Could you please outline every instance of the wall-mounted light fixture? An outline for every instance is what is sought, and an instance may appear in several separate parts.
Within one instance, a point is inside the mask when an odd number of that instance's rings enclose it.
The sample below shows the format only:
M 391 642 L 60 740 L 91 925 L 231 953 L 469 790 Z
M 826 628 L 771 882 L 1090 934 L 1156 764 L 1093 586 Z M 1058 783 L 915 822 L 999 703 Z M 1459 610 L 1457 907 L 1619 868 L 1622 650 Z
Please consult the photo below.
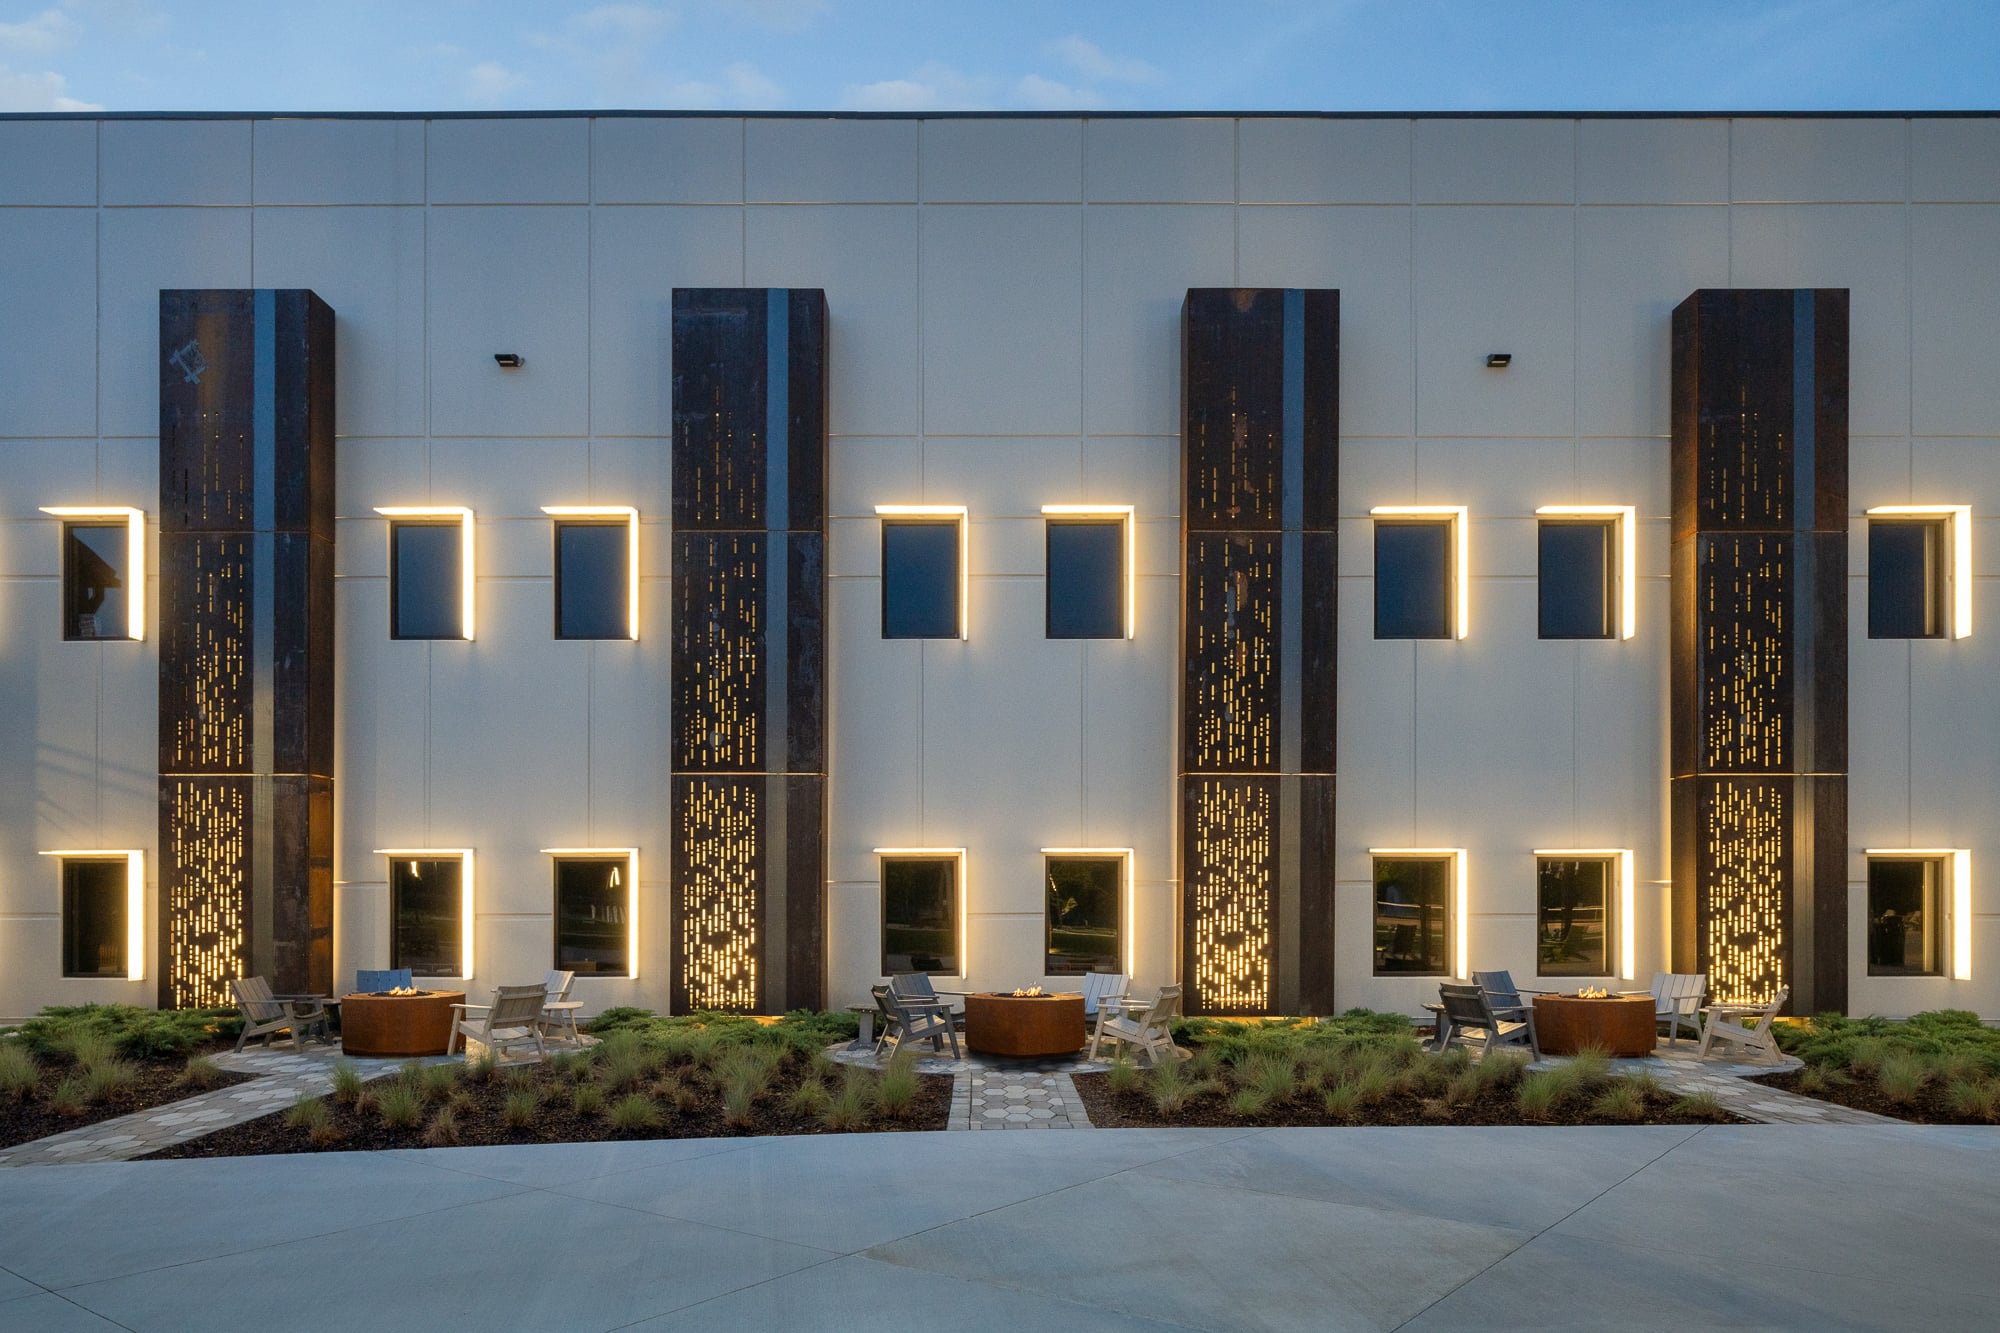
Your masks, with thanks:
M 1507 369 L 1511 363 L 1511 353 L 1501 352 L 1494 352 L 1487 355 L 1485 364 L 1488 368 L 1499 369 Z
M 518 369 L 524 365 L 524 358 L 516 353 L 494 353 L 494 359 L 498 366 L 504 369 Z
M 1369 512 L 1374 517 L 1444 520 L 1450 523 L 1453 552 L 1454 594 L 1454 622 L 1452 638 L 1465 639 L 1469 634 L 1469 508 L 1465 506 L 1437 505 L 1384 505 L 1372 507 Z
M 955 893 L 957 910 L 958 962 L 957 977 L 962 980 L 970 976 L 966 926 L 968 911 L 968 888 L 966 880 L 966 849 L 962 847 L 878 847 L 872 849 L 878 857 L 884 859 L 951 859 L 955 864 Z
M 108 861 L 125 860 L 127 878 L 125 979 L 133 981 L 143 980 L 145 944 L 145 900 L 144 851 L 139 849 L 87 850 L 62 849 L 40 852 L 44 856 L 61 859 Z
M 1136 975 L 1135 960 L 1135 939 L 1136 935 L 1133 849 L 1112 847 L 1044 847 L 1039 850 L 1046 857 L 1071 857 L 1089 859 L 1116 860 L 1120 863 L 1121 889 L 1123 900 L 1123 932 L 1122 965 L 1128 978 Z
M 1868 508 L 1865 513 L 1870 516 L 1935 519 L 1943 522 L 1947 530 L 1945 536 L 1951 548 L 1951 625 L 1949 637 L 1969 638 L 1972 624 L 1972 518 L 1970 505 L 1885 505 Z
M 469 848 L 425 849 L 391 849 L 374 849 L 372 854 L 385 857 L 389 860 L 457 860 L 461 866 L 461 952 L 459 977 L 468 979 L 474 976 L 475 906 L 474 875 L 474 850 Z
M 1601 849 L 1535 849 L 1532 854 L 1538 858 L 1572 860 L 1597 859 L 1615 861 L 1618 878 L 1617 895 L 1617 910 L 1619 933 L 1619 977 L 1628 979 L 1636 977 L 1635 883 L 1633 867 L 1634 853 L 1629 849 Z
M 874 507 L 878 517 L 894 520 L 899 518 L 953 520 L 957 523 L 959 546 L 959 639 L 969 639 L 969 586 L 968 507 L 962 505 L 879 504 Z
M 1619 634 L 1620 639 L 1630 639 L 1636 636 L 1636 507 L 1609 505 L 1548 505 L 1538 507 L 1535 512 L 1541 516 L 1611 519 L 1618 530 L 1615 536 L 1618 542 Z
M 1955 980 L 1971 980 L 1972 924 L 1970 848 L 1918 848 L 1898 849 L 1864 848 L 1864 857 L 1892 859 L 1936 859 L 1948 868 L 1951 930 L 1948 975 Z
M 1463 848 L 1371 848 L 1367 849 L 1371 857 L 1409 859 L 1449 860 L 1453 868 L 1453 909 L 1454 941 L 1453 976 L 1469 977 L 1469 949 L 1467 853 Z
M 540 848 L 542 854 L 557 857 L 624 862 L 622 875 L 614 868 L 610 882 L 612 887 L 619 887 L 621 877 L 627 896 L 627 927 L 630 956 L 629 972 L 622 979 L 636 980 L 640 974 L 639 887 L 638 849 L 634 847 L 614 848 L 559 848 Z
M 123 520 L 127 527 L 127 623 L 125 637 L 132 640 L 142 640 L 144 636 L 146 579 L 145 564 L 145 523 L 143 511 L 137 508 L 112 506 L 43 506 L 40 511 L 58 518 L 90 521 Z
M 630 506 L 555 505 L 542 507 L 542 512 L 558 519 L 575 518 L 605 522 L 622 519 L 626 523 L 628 532 L 628 637 L 635 641 L 640 638 L 639 615 L 640 568 L 639 561 L 639 510 Z
M 1131 505 L 1054 504 L 1041 506 L 1041 511 L 1046 518 L 1064 519 L 1115 518 L 1121 522 L 1124 539 L 1124 637 L 1129 640 L 1135 637 L 1136 578 L 1135 537 L 1135 507 Z
M 470 508 L 459 506 L 397 506 L 375 508 L 374 512 L 392 520 L 392 569 L 393 565 L 393 519 L 456 519 L 461 529 L 461 618 L 462 638 L 472 640 L 475 636 L 475 562 L 474 515 Z

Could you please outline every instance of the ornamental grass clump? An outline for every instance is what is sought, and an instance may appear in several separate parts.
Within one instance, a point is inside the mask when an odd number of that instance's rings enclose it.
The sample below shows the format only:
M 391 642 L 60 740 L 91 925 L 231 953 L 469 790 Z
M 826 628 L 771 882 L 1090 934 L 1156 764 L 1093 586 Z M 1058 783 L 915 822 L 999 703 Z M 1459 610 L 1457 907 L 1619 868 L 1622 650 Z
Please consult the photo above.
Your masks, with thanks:
M 40 1074 L 40 1068 L 32 1053 L 22 1044 L 12 1040 L 0 1043 L 0 1094 L 21 1101 L 29 1099 L 37 1086 Z
M 1516 1093 L 1516 1107 L 1524 1119 L 1540 1121 L 1549 1119 L 1568 1091 L 1568 1081 L 1553 1070 L 1527 1072 L 1519 1083 Z
M 222 1085 L 226 1078 L 224 1071 L 210 1056 L 197 1055 L 189 1058 L 177 1081 L 180 1085 L 201 1090 L 212 1089 Z
M 1602 1118 L 1623 1122 L 1633 1122 L 1644 1118 L 1649 1110 L 1648 1101 L 1644 1091 L 1630 1079 L 1618 1079 L 1610 1083 L 1591 1104 L 1591 1114 Z
M 376 1099 L 376 1108 L 382 1123 L 389 1128 L 402 1129 L 414 1128 L 421 1121 L 423 1108 L 422 1097 L 413 1086 L 399 1080 L 382 1089 Z
M 358 1066 L 351 1061 L 343 1059 L 334 1064 L 331 1080 L 331 1090 L 335 1101 L 345 1105 L 352 1105 L 358 1102 L 362 1094 L 365 1080 Z
M 1323 1106 L 1327 1116 L 1344 1121 L 1352 1120 L 1360 1108 L 1360 1101 L 1355 1083 L 1339 1083 L 1325 1090 L 1323 1097 Z
M 1965 1078 L 1950 1083 L 1946 1089 L 1946 1102 L 1953 1114 L 1965 1119 L 1988 1122 L 2000 1121 L 2000 1082 Z
M 464 1063 L 462 1076 L 466 1082 L 474 1084 L 484 1084 L 493 1078 L 497 1068 L 497 1062 L 490 1049 L 475 1059 L 469 1058 Z
M 1483 1086 L 1477 1066 L 1465 1070 L 1452 1077 L 1446 1084 L 1442 1092 L 1441 1099 L 1447 1107 L 1457 1109 L 1468 1107 L 1477 1102 Z
M 48 1096 L 47 1103 L 50 1110 L 59 1115 L 74 1117 L 84 1115 L 89 1106 L 82 1080 L 76 1076 L 62 1078 Z
M 447 1100 L 458 1085 L 461 1074 L 461 1067 L 455 1064 L 446 1063 L 424 1066 L 419 1077 L 419 1089 L 426 1102 L 441 1102 Z
M 331 1124 L 332 1112 L 322 1098 L 309 1094 L 300 1094 L 284 1114 L 283 1121 L 287 1128 L 309 1131 L 317 1126 Z
M 521 1130 L 532 1129 L 540 1109 L 541 1099 L 538 1089 L 518 1088 L 506 1095 L 501 1116 L 503 1123 L 510 1129 Z
M 128 1090 L 138 1081 L 138 1070 L 131 1062 L 113 1058 L 87 1067 L 82 1076 L 85 1099 L 92 1104 L 101 1104 Z
M 1524 1075 L 1531 1058 L 1523 1052 L 1499 1051 L 1488 1055 L 1474 1068 L 1481 1091 L 1502 1091 L 1515 1087 Z
M 612 1127 L 621 1132 L 634 1133 L 659 1127 L 662 1123 L 662 1115 L 653 1100 L 642 1093 L 633 1092 L 621 1098 L 611 1106 L 608 1118 Z
M 786 1099 L 786 1110 L 793 1116 L 809 1119 L 817 1118 L 822 1115 L 831 1099 L 831 1094 L 824 1081 L 816 1075 L 809 1075 L 797 1084 Z
M 79 1028 L 70 1032 L 62 1043 L 63 1051 L 80 1071 L 87 1071 L 117 1058 L 117 1044 L 111 1037 L 100 1031 L 88 1028 Z
M 1922 1057 L 1912 1052 L 1898 1050 L 1885 1054 L 1875 1072 L 1876 1088 L 1884 1098 L 1896 1105 L 1907 1106 L 1915 1102 L 1927 1081 L 1928 1071 Z
M 1126 1055 L 1121 1054 L 1112 1061 L 1106 1072 L 1106 1087 L 1115 1094 L 1123 1094 L 1131 1092 L 1139 1086 L 1141 1079 L 1136 1063 Z
M 877 1081 L 875 1092 L 877 1104 L 885 1115 L 900 1120 L 910 1111 L 921 1088 L 920 1078 L 915 1069 L 915 1057 L 898 1050 Z
M 449 1105 L 444 1105 L 435 1111 L 423 1134 L 423 1142 L 430 1147 L 446 1147 L 456 1145 L 460 1140 L 460 1131 L 455 1110 Z
M 832 1130 L 845 1131 L 862 1128 L 869 1122 L 873 1097 L 868 1078 L 863 1072 L 849 1067 L 844 1073 L 840 1088 L 833 1093 L 821 1116 L 822 1123 Z
M 648 1080 L 661 1063 L 659 1053 L 648 1049 L 638 1035 L 627 1032 L 617 1032 L 609 1036 L 597 1050 L 596 1062 L 600 1079 L 610 1091 L 622 1091 L 638 1087 Z
M 1240 1087 L 1258 1093 L 1264 1105 L 1287 1101 L 1297 1093 L 1299 1085 L 1297 1061 L 1286 1054 L 1272 1052 L 1252 1054 L 1235 1066 L 1235 1078 Z
M 1718 1097 L 1712 1091 L 1700 1090 L 1687 1093 L 1679 1097 L 1668 1108 L 1673 1114 L 1692 1119 L 1719 1121 L 1725 1116 Z
M 581 1118 L 595 1117 L 603 1112 L 605 1104 L 605 1096 L 601 1087 L 590 1083 L 581 1083 L 573 1089 L 570 1100 L 572 1113 Z

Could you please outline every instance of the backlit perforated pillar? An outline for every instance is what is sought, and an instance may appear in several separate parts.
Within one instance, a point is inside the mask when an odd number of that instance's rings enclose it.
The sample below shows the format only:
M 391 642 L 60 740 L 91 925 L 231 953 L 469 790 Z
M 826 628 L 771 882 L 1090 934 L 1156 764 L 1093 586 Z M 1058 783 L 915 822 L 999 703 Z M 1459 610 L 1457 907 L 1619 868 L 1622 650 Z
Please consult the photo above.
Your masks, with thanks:
M 1708 974 L 1711 995 L 1730 1000 L 1764 1000 L 1788 986 L 1791 1012 L 1809 1013 L 1846 1006 L 1847 494 L 1848 292 L 1831 290 L 1699 290 L 1676 309 L 1673 322 L 1671 780 L 1674 969 Z
M 826 301 L 820 289 L 676 289 L 673 308 L 673 485 L 671 1003 L 676 1012 L 709 1009 L 767 1013 L 823 1004 L 825 933 L 825 653 Z
M 1181 762 L 1182 981 L 1188 1013 L 1327 1013 L 1333 1001 L 1333 886 L 1331 842 L 1334 803 L 1336 539 L 1338 462 L 1338 292 L 1294 289 L 1190 289 L 1183 310 L 1183 528 Z
M 167 1007 L 231 1004 L 228 979 L 246 974 L 268 976 L 275 991 L 329 993 L 332 983 L 334 432 L 334 312 L 307 290 L 181 290 L 160 293 L 160 508 L 159 611 L 160 1005 Z

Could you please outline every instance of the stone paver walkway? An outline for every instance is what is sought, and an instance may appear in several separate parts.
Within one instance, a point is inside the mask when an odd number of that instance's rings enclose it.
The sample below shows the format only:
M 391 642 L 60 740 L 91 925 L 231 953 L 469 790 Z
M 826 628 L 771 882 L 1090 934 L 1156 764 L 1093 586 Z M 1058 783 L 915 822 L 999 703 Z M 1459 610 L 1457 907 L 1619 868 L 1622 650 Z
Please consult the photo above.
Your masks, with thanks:
M 1751 1076 L 1790 1071 L 1803 1063 L 1790 1055 L 1776 1062 L 1730 1062 L 1715 1056 L 1705 1061 L 1697 1057 L 1693 1042 L 1683 1041 L 1673 1046 L 1659 1044 L 1651 1057 L 1614 1060 L 1611 1065 L 1619 1072 L 1647 1069 L 1663 1084 L 1679 1093 L 1710 1091 L 1728 1112 L 1759 1123 L 1834 1125 L 1876 1125 L 1904 1123 L 1893 1119 L 1748 1081 Z
M 336 1047 L 309 1047 L 302 1053 L 273 1049 L 258 1049 L 220 1054 L 213 1058 L 223 1069 L 255 1075 L 252 1080 L 0 1150 L 0 1167 L 129 1160 L 285 1108 L 303 1094 L 320 1095 L 331 1089 L 333 1065 L 343 1057 Z M 404 1059 L 352 1059 L 368 1081 L 400 1069 Z M 434 1063 L 448 1057 L 431 1057 L 421 1063 Z
M 967 1052 L 960 1058 L 924 1055 L 915 1062 L 918 1073 L 953 1075 L 954 1083 L 948 1125 L 949 1130 L 1080 1128 L 1093 1128 L 1070 1076 L 1078 1072 L 1102 1072 L 1109 1065 L 1077 1058 L 1010 1059 Z M 845 1044 L 829 1048 L 827 1055 L 836 1062 L 880 1069 L 885 1062 L 866 1049 L 856 1050 Z

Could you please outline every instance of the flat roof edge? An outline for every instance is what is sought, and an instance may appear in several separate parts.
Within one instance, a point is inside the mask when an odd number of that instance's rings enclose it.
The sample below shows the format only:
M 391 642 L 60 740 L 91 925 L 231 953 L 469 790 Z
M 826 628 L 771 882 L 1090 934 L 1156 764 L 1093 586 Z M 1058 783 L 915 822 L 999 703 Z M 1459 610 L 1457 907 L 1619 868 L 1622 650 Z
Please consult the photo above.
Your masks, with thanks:
M 543 110 L 429 111 L 134 111 L 0 112 L 0 121 L 217 120 L 432 120 L 681 118 L 891 121 L 944 120 L 1320 119 L 1325 120 L 1467 120 L 1569 119 L 1573 120 L 1874 119 L 2000 118 L 2000 109 L 1826 110 L 1798 109 L 1730 110 L 1600 110 L 1358 111 L 1288 110 L 856 111 L 776 110 L 551 109 Z

